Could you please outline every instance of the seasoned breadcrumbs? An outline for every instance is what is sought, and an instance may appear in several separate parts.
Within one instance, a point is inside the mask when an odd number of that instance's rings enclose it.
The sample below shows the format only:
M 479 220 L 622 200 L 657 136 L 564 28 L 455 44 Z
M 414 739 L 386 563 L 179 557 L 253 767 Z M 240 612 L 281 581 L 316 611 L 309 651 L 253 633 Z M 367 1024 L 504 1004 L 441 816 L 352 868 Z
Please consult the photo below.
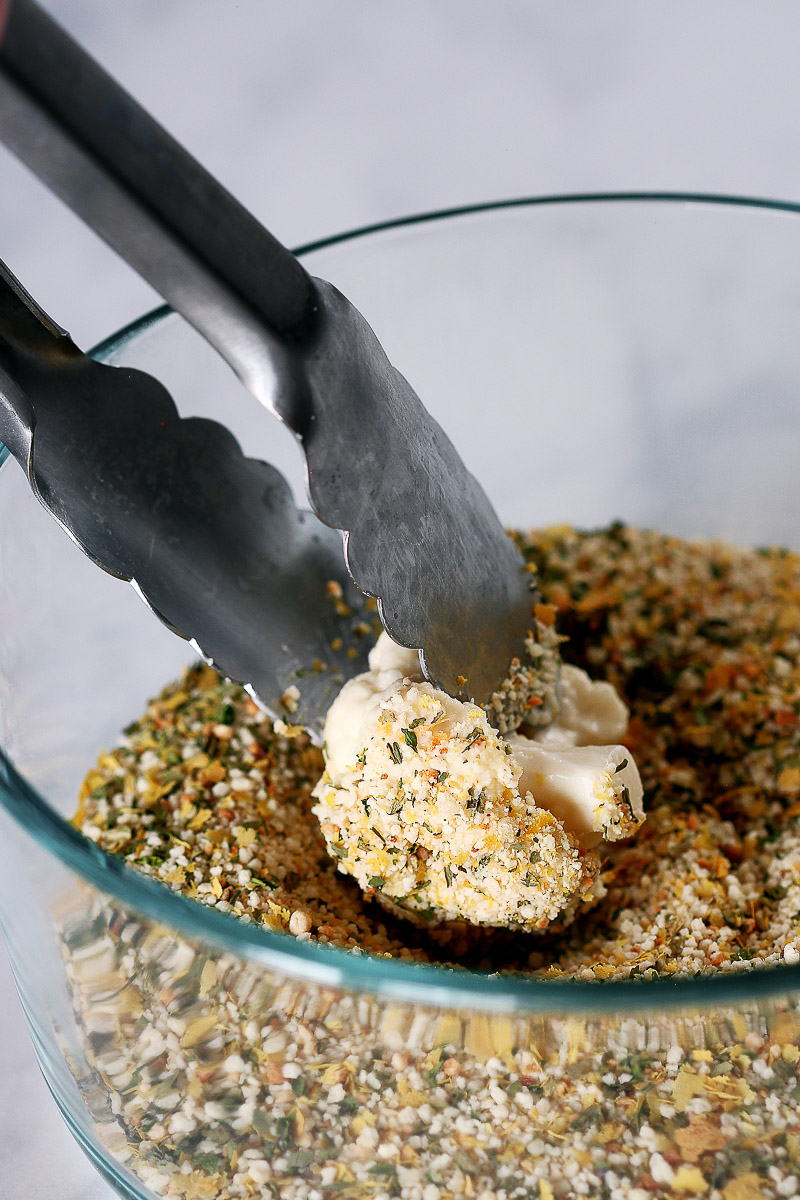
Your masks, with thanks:
M 334 869 L 312 810 L 311 790 L 322 772 L 322 757 L 302 733 L 280 734 L 245 694 L 203 665 L 189 669 L 180 683 L 169 686 L 87 777 L 75 824 L 99 845 L 201 902 L 320 942 L 406 958 L 584 978 L 733 970 L 800 957 L 800 557 L 784 550 L 743 551 L 722 543 L 690 542 L 617 524 L 593 534 L 566 528 L 518 536 L 519 546 L 537 570 L 543 600 L 556 608 L 564 658 L 613 683 L 633 713 L 626 739 L 640 767 L 649 819 L 634 840 L 608 848 L 602 878 L 609 894 L 597 910 L 549 943 L 454 924 L 416 932 L 387 914 Z
M 65 971 L 84 1045 L 64 1044 L 104 1149 L 153 1194 L 183 1200 L 461 1200 L 683 1200 L 777 1200 L 800 1193 L 800 1009 L 792 997 L 684 1012 L 575 1014 L 483 1012 L 355 994 L 326 981 L 306 982 L 189 941 L 90 888 L 66 900 L 59 917 Z M 649 818 L 632 842 L 609 846 L 603 870 L 608 895 L 593 912 L 550 941 L 456 925 L 421 929 L 395 920 L 335 869 L 310 808 L 322 757 L 297 730 L 279 733 L 244 694 L 200 665 L 165 690 L 88 776 L 75 822 L 91 839 L 174 889 L 242 918 L 360 952 L 511 971 L 605 979 L 642 975 L 737 971 L 800 958 L 800 557 L 780 550 L 746 551 L 719 544 L 690 543 L 617 525 L 597 533 L 551 530 L 518 538 L 566 635 L 565 658 L 614 683 L 632 710 L 628 743 L 641 769 Z

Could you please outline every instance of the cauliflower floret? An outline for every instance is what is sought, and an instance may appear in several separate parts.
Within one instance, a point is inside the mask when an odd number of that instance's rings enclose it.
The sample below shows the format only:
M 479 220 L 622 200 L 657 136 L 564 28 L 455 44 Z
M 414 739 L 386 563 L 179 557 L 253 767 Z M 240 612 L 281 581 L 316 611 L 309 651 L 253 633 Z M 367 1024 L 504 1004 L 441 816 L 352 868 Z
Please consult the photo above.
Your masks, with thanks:
M 465 920 L 478 924 L 543 928 L 560 915 L 574 896 L 591 892 L 600 862 L 584 853 L 577 838 L 566 832 L 558 820 L 517 789 L 521 769 L 480 708 L 448 697 L 427 683 L 405 680 L 374 700 L 362 728 L 362 748 L 342 770 L 332 769 L 335 757 L 315 790 L 317 816 L 330 850 L 339 858 L 339 869 L 354 876 L 360 886 L 407 914 L 440 921 Z
M 326 772 L 314 790 L 315 810 L 330 853 L 338 858 L 338 866 L 387 907 L 413 920 L 443 921 L 465 920 L 474 924 L 541 930 L 566 922 L 601 896 L 600 857 L 589 848 L 603 837 L 626 836 L 641 822 L 641 787 L 633 760 L 623 746 L 584 745 L 585 740 L 610 730 L 619 733 L 628 715 L 608 684 L 594 684 L 574 668 L 564 668 L 564 724 L 558 736 L 551 727 L 536 730 L 537 741 L 516 734 L 504 739 L 490 724 L 484 709 L 452 698 L 423 680 L 416 652 L 401 649 L 382 634 L 370 658 L 371 671 L 348 682 L 330 710 L 325 729 Z M 609 689 L 599 694 L 593 717 L 588 701 L 594 688 Z
M 507 741 L 521 767 L 520 791 L 532 791 L 539 804 L 549 809 L 588 849 L 602 840 L 613 841 L 631 836 L 644 821 L 643 792 L 638 769 L 629 750 L 617 740 L 624 736 L 628 719 L 627 710 L 613 687 L 606 682 L 595 682 L 581 669 L 563 663 L 560 675 L 560 708 L 556 720 L 546 728 L 533 731 L 531 739 L 514 733 L 507 736 Z
M 628 750 L 622 745 L 592 745 L 554 750 L 519 735 L 510 735 L 507 742 L 521 768 L 520 791 L 531 791 L 539 803 L 555 815 L 567 829 L 578 837 L 584 847 L 589 848 L 603 840 L 612 841 L 631 836 L 643 822 L 642 788 L 638 770 Z

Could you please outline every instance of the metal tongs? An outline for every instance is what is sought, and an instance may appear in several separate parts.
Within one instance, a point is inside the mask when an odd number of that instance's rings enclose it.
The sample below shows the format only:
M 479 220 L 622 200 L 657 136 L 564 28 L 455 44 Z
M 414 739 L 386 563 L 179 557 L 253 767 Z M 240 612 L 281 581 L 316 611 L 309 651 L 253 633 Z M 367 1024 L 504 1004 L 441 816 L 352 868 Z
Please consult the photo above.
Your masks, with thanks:
M 247 685 L 268 710 L 285 716 L 282 698 L 293 684 L 299 694 L 296 717 L 318 737 L 325 712 L 343 679 L 364 668 L 365 650 L 351 635 L 364 595 L 376 598 L 381 623 L 397 643 L 419 649 L 424 676 L 453 695 L 483 701 L 501 684 L 513 656 L 521 656 L 531 617 L 530 577 L 483 491 L 402 375 L 391 365 L 366 320 L 332 284 L 309 277 L 302 265 L 90 58 L 33 0 L 0 0 L 0 139 L 210 342 L 254 395 L 295 433 L 305 453 L 311 513 L 298 510 L 281 475 L 269 465 L 246 458 L 230 433 L 217 422 L 181 419 L 164 387 L 145 373 L 100 365 L 81 353 L 8 272 L 0 269 L 0 437 L 27 471 L 35 493 L 101 567 L 132 581 L 157 614 L 228 676 Z

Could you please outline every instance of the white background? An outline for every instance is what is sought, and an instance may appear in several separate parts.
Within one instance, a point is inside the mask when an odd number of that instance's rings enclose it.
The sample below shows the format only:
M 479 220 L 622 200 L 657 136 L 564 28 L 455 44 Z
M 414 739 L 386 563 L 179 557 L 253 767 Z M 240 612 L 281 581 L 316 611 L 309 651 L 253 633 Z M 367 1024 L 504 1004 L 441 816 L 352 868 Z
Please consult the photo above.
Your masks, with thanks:
M 646 189 L 718 191 L 800 200 L 800 10 L 795 0 L 600 0 L 166 0 L 50 0 L 47 7 L 284 242 L 290 245 L 369 222 L 415 211 L 517 195 L 589 190 Z M 86 348 L 157 301 L 155 295 L 14 161 L 0 150 L 0 254 L 38 300 Z M 72 1143 L 37 1071 L 5 959 L 0 970 L 0 1199 L 108 1200 L 110 1193 Z

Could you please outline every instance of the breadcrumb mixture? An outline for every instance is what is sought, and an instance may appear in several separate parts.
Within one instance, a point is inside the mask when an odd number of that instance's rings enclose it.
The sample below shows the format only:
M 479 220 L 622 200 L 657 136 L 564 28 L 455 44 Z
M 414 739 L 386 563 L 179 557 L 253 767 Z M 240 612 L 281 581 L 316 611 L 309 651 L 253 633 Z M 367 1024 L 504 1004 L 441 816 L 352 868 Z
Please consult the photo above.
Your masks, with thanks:
M 626 740 L 638 764 L 648 804 L 648 820 L 633 840 L 607 847 L 600 877 L 608 894 L 595 909 L 557 936 L 533 939 L 522 933 L 481 930 L 459 922 L 417 927 L 396 920 L 336 869 L 312 810 L 312 789 L 323 772 L 322 757 L 302 734 L 282 735 L 243 693 L 200 665 L 165 690 L 87 777 L 75 823 L 87 836 L 136 867 L 206 904 L 296 935 L 349 948 L 421 960 L 590 978 L 741 970 L 759 964 L 800 961 L 800 636 L 800 557 L 781 549 L 749 551 L 718 543 L 693 543 L 619 525 L 588 534 L 567 528 L 516 536 L 521 548 L 537 572 L 543 601 L 556 609 L 564 659 L 613 684 L 633 714 Z M 416 713 L 422 695 L 407 700 Z
M 103 1148 L 156 1195 L 182 1200 L 462 1200 L 571 1200 L 575 1195 L 615 1200 L 780 1200 L 800 1193 L 800 1017 L 795 996 L 692 1011 L 568 1016 L 443 1009 L 298 980 L 188 941 L 93 889 L 80 888 L 57 913 L 66 976 L 84 1048 L 65 1038 L 64 1049 Z M 557 616 L 566 658 L 619 689 L 633 712 L 627 739 L 640 764 L 649 818 L 633 839 L 603 849 L 604 900 L 559 936 L 538 937 L 459 924 L 418 926 L 396 920 L 337 870 L 311 808 L 323 758 L 296 729 L 267 721 L 245 694 L 200 665 L 165 690 L 87 777 L 75 823 L 96 842 L 172 888 L 239 917 L 352 950 L 493 969 L 605 979 L 637 975 L 739 971 L 800 956 L 800 557 L 777 549 L 757 552 L 683 541 L 616 525 L 593 534 L 561 529 L 518 537 Z

